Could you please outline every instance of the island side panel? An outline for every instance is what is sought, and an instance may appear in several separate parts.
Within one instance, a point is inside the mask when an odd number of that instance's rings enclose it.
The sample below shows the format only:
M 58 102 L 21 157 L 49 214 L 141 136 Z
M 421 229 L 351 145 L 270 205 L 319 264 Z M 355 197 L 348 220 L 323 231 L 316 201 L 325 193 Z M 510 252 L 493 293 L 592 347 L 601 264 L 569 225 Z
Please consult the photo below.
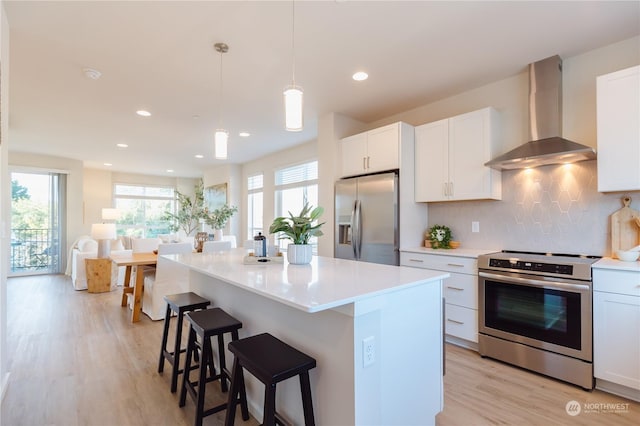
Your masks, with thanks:
M 425 284 L 390 293 L 355 303 L 354 314 L 355 381 L 356 425 L 416 425 L 435 424 L 435 416 L 443 409 L 443 342 L 441 281 L 437 280 Z M 365 365 L 365 340 L 374 338 L 375 356 L 373 363 Z
M 273 335 L 313 357 L 317 360 L 317 367 L 310 372 L 316 424 L 323 425 L 356 425 L 354 409 L 354 317 L 332 310 L 323 311 L 316 313 L 308 313 L 298 310 L 198 272 L 190 270 L 190 289 L 198 294 L 211 300 L 213 306 L 220 307 L 244 323 L 240 333 L 240 338 L 266 332 Z M 277 410 L 295 424 L 304 424 L 301 402 L 299 381 L 295 378 L 278 384 L 277 395 Z M 258 420 L 262 420 L 264 386 L 248 374 L 246 376 L 250 411 Z M 227 356 L 229 369 L 233 359 L 232 354 Z M 257 281 L 255 286 L 266 285 Z

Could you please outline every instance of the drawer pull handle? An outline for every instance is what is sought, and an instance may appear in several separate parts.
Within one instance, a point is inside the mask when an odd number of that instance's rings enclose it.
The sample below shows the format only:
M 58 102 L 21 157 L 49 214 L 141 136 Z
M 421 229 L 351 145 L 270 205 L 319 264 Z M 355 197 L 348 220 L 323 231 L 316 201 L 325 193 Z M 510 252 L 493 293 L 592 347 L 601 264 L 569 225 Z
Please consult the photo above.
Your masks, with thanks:
M 459 321 L 448 318 L 447 317 L 447 321 L 450 322 L 457 324 L 463 325 L 465 323 L 460 321 Z
M 460 291 L 464 291 L 464 289 L 462 288 L 447 286 L 448 289 Z
M 449 263 L 446 265 L 454 267 L 464 267 L 464 265 L 463 264 L 459 264 Z
M 412 258 L 408 260 L 411 262 L 415 262 L 422 263 L 425 261 L 418 259 L 414 259 Z

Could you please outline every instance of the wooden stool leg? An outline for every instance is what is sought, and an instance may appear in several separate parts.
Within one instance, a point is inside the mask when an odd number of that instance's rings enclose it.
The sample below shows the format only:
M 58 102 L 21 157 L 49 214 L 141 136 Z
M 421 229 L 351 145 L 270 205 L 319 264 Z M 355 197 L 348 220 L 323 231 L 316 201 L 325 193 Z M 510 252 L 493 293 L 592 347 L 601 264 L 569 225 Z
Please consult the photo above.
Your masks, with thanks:
M 189 385 L 191 366 L 192 356 L 194 347 L 196 344 L 196 334 L 194 330 L 190 329 L 187 346 L 184 372 L 179 403 L 179 407 L 184 407 L 186 400 L 187 386 Z
M 207 379 L 207 364 L 212 358 L 212 353 L 211 349 L 210 338 L 207 337 L 206 340 L 209 340 L 208 344 L 202 343 L 202 353 L 199 371 L 198 387 L 197 392 L 196 413 L 195 426 L 201 426 L 202 424 L 204 409 L 205 394 Z
M 276 384 L 265 385 L 265 398 L 264 405 L 263 426 L 275 426 L 275 406 L 276 388 Z
M 243 420 L 245 421 L 249 420 L 248 403 L 247 404 L 246 389 L 243 374 L 242 368 L 240 368 L 240 376 L 241 380 L 239 382 L 239 395 L 241 406 L 241 412 Z M 232 341 L 239 340 L 239 335 L 238 330 L 232 330 Z M 236 394 L 238 391 L 236 389 Z
M 218 334 L 218 348 L 220 368 L 220 379 L 221 389 L 223 393 L 228 391 L 227 379 L 228 379 L 226 372 L 225 350 L 224 345 L 224 338 L 223 334 Z
M 308 370 L 299 375 L 302 395 L 302 399 L 305 422 L 305 426 L 315 426 L 311 392 L 310 382 Z
M 244 387 L 244 383 L 242 371 L 242 368 L 239 364 L 238 360 L 234 359 L 233 365 L 232 369 L 231 388 L 228 394 L 228 398 L 227 409 L 225 420 L 225 426 L 233 426 L 234 424 L 236 407 L 237 407 L 237 398 L 234 396 L 239 392 L 240 386 Z
M 178 375 L 180 371 L 180 362 L 179 362 L 181 350 L 182 332 L 183 322 L 184 316 L 182 312 L 178 312 L 176 331 L 176 336 L 173 357 L 173 366 L 171 382 L 171 391 L 172 393 L 176 392 Z
M 165 316 L 161 350 L 160 351 L 160 355 L 158 367 L 158 374 L 163 372 L 165 356 L 164 355 L 168 338 L 168 334 L 170 325 L 171 308 L 167 305 L 166 313 Z

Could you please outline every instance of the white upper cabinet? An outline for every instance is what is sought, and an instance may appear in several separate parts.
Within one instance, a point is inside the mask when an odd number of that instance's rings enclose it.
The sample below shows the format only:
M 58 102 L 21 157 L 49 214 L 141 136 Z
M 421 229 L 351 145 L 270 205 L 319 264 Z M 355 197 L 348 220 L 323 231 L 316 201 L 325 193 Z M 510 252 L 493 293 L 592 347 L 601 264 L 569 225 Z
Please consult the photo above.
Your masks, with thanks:
M 345 138 L 341 140 L 342 154 L 342 177 L 372 173 L 389 170 L 399 169 L 400 123 L 395 123 L 390 125 Z
M 415 145 L 415 202 L 428 202 L 481 199 L 501 199 L 501 172 L 483 165 L 495 155 L 498 130 L 497 126 L 498 114 L 492 107 L 491 107 L 416 127 Z
M 598 190 L 602 192 L 613 191 L 627 191 L 640 190 L 640 65 L 602 76 L 597 78 L 597 142 Z

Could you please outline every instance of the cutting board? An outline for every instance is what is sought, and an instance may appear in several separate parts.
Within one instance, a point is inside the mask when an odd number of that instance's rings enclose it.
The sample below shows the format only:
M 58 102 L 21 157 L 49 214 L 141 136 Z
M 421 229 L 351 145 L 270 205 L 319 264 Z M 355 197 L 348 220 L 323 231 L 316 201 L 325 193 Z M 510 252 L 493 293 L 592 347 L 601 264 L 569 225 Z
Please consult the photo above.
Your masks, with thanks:
M 611 235 L 612 251 L 611 256 L 615 258 L 617 250 L 627 250 L 639 244 L 639 234 L 640 229 L 636 223 L 635 218 L 640 216 L 640 212 L 629 207 L 632 197 L 626 196 L 621 198 L 624 206 L 611 215 Z

